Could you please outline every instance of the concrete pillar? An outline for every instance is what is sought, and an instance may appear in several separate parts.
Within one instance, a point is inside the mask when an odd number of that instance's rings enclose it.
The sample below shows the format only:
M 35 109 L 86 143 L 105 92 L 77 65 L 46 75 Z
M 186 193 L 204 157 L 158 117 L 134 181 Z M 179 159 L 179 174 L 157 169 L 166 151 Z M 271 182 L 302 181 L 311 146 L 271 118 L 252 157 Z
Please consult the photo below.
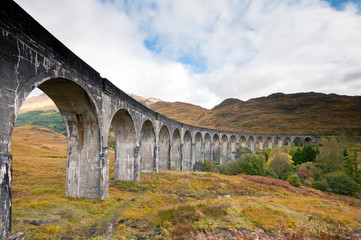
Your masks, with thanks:
M 273 149 L 273 144 L 272 140 L 269 140 L 268 143 L 268 148 Z
M 7 239 L 11 231 L 11 207 L 12 209 L 11 203 L 12 199 L 11 194 L 11 178 L 12 166 L 12 155 L 9 153 L 0 153 L 0 239 Z

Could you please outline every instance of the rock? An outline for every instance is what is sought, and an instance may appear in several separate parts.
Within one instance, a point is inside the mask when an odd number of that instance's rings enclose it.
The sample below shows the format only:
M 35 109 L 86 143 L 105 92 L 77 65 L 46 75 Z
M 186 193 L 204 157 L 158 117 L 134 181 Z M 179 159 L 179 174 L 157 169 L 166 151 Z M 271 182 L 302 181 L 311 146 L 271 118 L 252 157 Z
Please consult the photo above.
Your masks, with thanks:
M 8 238 L 7 240 L 24 240 L 24 238 L 25 234 L 23 233 L 14 233 L 16 234 L 11 234 Z

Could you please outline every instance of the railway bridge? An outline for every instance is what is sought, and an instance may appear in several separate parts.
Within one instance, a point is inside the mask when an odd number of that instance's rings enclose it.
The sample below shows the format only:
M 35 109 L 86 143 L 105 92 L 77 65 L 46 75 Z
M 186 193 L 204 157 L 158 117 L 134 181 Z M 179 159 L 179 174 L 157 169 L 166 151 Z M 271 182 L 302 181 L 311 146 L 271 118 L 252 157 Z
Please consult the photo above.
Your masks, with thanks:
M 140 172 L 156 172 L 160 169 L 178 169 L 186 171 L 196 171 L 197 162 L 202 162 L 204 158 L 211 159 L 217 165 L 234 159 L 234 151 L 239 147 L 248 147 L 254 152 L 258 149 L 271 148 L 305 142 L 314 142 L 316 137 L 305 135 L 285 135 L 241 133 L 204 128 L 188 125 L 168 118 L 147 108 L 127 95 L 108 80 L 101 77 L 99 73 L 78 57 L 46 30 L 12 0 L 1 0 L 0 17 L 0 183 L 0 229 L 1 239 L 7 239 L 11 229 L 11 182 L 12 156 L 10 152 L 11 144 L 11 135 L 20 107 L 32 90 L 39 88 L 52 99 L 60 111 L 66 127 L 68 144 L 66 160 L 66 192 L 67 196 L 103 199 L 108 198 L 109 166 L 109 157 L 108 137 L 111 126 L 116 136 L 115 159 L 115 180 L 130 181 L 140 181 Z

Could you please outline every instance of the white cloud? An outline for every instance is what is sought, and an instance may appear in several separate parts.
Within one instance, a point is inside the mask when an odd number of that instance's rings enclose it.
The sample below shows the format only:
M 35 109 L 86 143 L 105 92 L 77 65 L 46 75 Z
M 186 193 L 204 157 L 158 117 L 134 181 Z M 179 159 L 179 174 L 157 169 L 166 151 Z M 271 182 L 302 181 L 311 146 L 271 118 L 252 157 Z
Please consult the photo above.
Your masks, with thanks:
M 95 0 L 60 1 L 46 0 L 29 1 L 17 0 L 19 4 L 75 53 L 121 89 L 146 97 L 152 96 L 169 101 L 184 101 L 208 107 L 213 107 L 225 98 L 234 97 L 244 100 L 277 92 L 286 92 L 317 91 L 353 95 L 360 94 L 361 38 L 361 24 L 360 7 L 353 4 L 346 4 L 342 10 L 336 10 L 330 7 L 328 3 L 320 0 L 260 1 L 177 0 L 139 1 L 111 1 L 103 3 Z M 154 53 L 145 47 L 144 40 L 150 41 L 158 48 Z M 192 66 L 176 61 L 183 57 L 187 59 Z M 202 69 L 205 71 L 195 72 L 191 69 Z

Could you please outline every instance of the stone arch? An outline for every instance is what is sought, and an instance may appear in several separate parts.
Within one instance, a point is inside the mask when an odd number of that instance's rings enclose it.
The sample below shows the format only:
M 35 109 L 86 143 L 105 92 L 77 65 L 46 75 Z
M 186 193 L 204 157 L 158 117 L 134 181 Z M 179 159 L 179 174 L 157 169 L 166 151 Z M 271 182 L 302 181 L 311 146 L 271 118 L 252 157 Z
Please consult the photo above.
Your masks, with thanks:
M 302 141 L 300 137 L 295 137 L 292 143 L 293 145 L 298 147 L 303 145 Z
M 283 146 L 283 142 L 282 142 L 280 137 L 275 137 L 274 141 L 274 145 L 273 143 L 274 147 L 282 147 Z
M 265 142 L 265 148 L 273 149 L 273 145 L 272 138 L 270 137 L 266 137 Z
M 247 147 L 247 141 L 246 137 L 242 135 L 239 140 L 239 146 L 245 148 L 243 147 Z
M 305 137 L 304 139 L 304 143 L 312 143 L 313 141 L 311 137 Z
M 203 147 L 203 141 L 202 136 L 200 132 L 197 132 L 195 136 L 195 154 L 194 152 L 195 158 L 195 160 L 196 164 L 198 162 L 202 163 L 203 161 L 204 156 Z
M 232 160 L 235 160 L 235 154 L 237 147 L 236 138 L 233 134 L 230 138 L 230 157 L 231 155 L 230 159 Z
M 264 150 L 264 141 L 262 137 L 263 136 L 258 136 L 256 140 L 256 149 L 258 149 L 262 151 Z
M 228 139 L 226 135 L 223 135 L 221 139 L 221 163 L 225 163 L 229 161 L 229 144 Z
M 140 168 L 141 172 L 149 173 L 150 172 L 156 172 L 156 138 L 152 122 L 150 120 L 146 120 L 143 124 L 141 130 L 140 150 L 141 160 Z
M 256 147 L 255 140 L 253 136 L 249 136 L 247 140 L 247 147 L 252 151 L 250 152 L 255 153 L 256 151 Z
M 159 133 L 159 157 L 158 168 L 160 169 L 164 169 L 168 170 L 171 168 L 170 155 L 170 138 L 168 128 L 164 125 L 161 129 Z
M 102 169 L 98 167 L 102 160 L 100 156 L 103 150 L 101 146 L 100 137 L 100 130 L 98 120 L 99 119 L 96 107 L 89 94 L 79 85 L 70 80 L 62 78 L 56 78 L 45 81 L 37 87 L 48 95 L 57 106 L 66 126 L 68 140 L 68 144 L 66 166 L 66 195 L 74 197 L 105 198 L 109 195 L 100 184 L 100 179 L 104 179 L 103 184 L 108 186 L 108 150 L 106 149 L 104 153 L 104 160 L 105 168 Z
M 204 139 L 204 156 L 207 160 L 211 161 L 212 159 L 212 141 L 211 137 L 209 133 L 206 133 Z
M 221 160 L 221 158 L 220 153 L 221 155 L 220 148 L 220 139 L 218 135 L 216 134 L 214 134 L 213 139 L 213 164 L 215 164 L 219 165 Z
M 192 157 L 192 140 L 190 132 L 187 130 L 184 135 L 184 139 L 183 150 L 184 154 L 183 157 L 183 161 L 182 170 L 188 171 L 192 171 L 193 170 Z
M 176 128 L 173 133 L 172 137 L 171 158 L 171 169 L 181 169 L 182 163 L 181 144 L 181 136 L 180 132 L 178 128 Z
M 292 143 L 290 138 L 289 137 L 285 137 L 283 140 L 283 144 L 282 142 L 283 146 L 291 146 L 291 142 Z
M 129 113 L 125 109 L 121 109 L 117 111 L 112 120 L 111 125 L 115 135 L 115 157 L 114 176 L 114 180 L 127 181 L 136 181 L 137 176 L 136 169 L 137 160 L 135 155 L 136 145 L 136 135 L 134 123 Z

